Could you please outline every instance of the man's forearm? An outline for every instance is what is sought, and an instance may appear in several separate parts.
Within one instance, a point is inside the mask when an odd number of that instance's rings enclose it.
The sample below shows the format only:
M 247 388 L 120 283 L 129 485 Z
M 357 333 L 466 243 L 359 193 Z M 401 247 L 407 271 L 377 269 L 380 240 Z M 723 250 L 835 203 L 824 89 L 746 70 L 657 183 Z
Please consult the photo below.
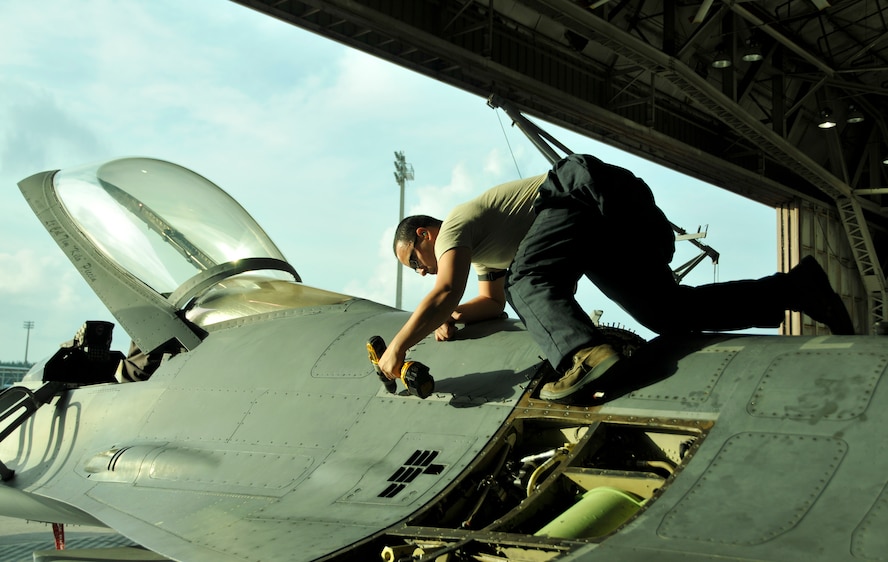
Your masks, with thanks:
M 405 351 L 433 332 L 451 316 L 462 295 L 449 292 L 433 292 L 426 296 L 402 328 L 393 339 L 390 345 L 400 350 Z
M 405 324 L 394 337 L 379 362 L 379 366 L 390 379 L 397 378 L 408 349 L 433 332 L 450 318 L 463 296 L 471 263 L 471 251 L 465 247 L 458 247 L 446 251 L 437 260 L 437 272 L 431 271 L 436 275 L 435 286 L 423 299 Z
M 468 324 L 474 323 L 499 317 L 504 310 L 504 303 L 495 300 L 489 297 L 483 296 L 478 296 L 458 306 L 451 317 L 454 322 Z

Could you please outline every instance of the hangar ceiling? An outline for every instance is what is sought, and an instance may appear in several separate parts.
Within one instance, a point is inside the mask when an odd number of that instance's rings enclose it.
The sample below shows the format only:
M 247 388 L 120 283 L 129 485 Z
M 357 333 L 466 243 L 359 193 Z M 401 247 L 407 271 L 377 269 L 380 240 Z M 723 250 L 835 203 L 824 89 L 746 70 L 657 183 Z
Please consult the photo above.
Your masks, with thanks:
M 844 226 L 863 284 L 876 299 L 874 314 L 884 319 L 885 281 L 882 265 L 888 256 L 888 210 L 882 204 L 888 189 L 888 125 L 888 0 L 785 0 L 587 1 L 565 0 L 233 0 L 238 3 L 481 96 L 496 94 L 530 117 L 541 118 L 775 208 L 799 200 L 834 210 Z M 837 124 L 830 129 L 817 126 L 826 113 Z

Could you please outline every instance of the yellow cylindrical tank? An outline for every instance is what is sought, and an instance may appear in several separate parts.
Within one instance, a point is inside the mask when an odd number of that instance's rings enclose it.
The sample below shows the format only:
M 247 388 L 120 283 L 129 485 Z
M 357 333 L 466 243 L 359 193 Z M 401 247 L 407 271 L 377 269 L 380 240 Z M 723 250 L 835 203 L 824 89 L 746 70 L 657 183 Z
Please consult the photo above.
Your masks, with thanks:
M 537 536 L 544 536 L 569 539 L 599 537 L 609 533 L 621 525 L 637 512 L 643 503 L 642 499 L 635 495 L 612 487 L 595 487 L 582 494 L 576 503 L 534 534 Z

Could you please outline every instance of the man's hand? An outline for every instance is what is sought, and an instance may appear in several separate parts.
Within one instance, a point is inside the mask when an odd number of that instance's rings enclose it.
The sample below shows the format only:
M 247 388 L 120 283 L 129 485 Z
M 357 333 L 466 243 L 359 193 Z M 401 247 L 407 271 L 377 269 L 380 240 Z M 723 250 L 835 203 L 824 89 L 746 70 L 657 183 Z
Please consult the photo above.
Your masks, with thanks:
M 388 379 L 393 380 L 399 379 L 401 375 L 401 370 L 406 357 L 406 352 L 399 352 L 390 345 L 379 359 L 379 367 Z
M 466 302 L 459 305 L 445 322 L 436 328 L 434 332 L 436 341 L 448 341 L 454 339 L 458 331 L 456 324 L 468 324 L 501 317 L 504 310 L 506 302 L 503 276 L 493 281 L 479 281 L 478 296 Z
M 436 341 L 447 341 L 452 339 L 459 329 L 455 325 L 455 321 L 451 318 L 435 330 L 435 337 Z

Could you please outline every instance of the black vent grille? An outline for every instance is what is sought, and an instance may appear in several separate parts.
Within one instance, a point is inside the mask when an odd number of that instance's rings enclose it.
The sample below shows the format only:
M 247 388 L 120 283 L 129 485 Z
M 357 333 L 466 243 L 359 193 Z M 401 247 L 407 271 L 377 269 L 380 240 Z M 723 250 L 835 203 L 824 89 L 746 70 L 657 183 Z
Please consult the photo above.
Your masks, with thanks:
M 384 498 L 392 498 L 397 495 L 419 476 L 423 474 L 438 475 L 442 473 L 444 469 L 444 465 L 433 463 L 441 451 L 429 450 L 417 450 L 411 454 L 405 463 L 400 467 L 387 479 L 390 484 L 377 496 Z

